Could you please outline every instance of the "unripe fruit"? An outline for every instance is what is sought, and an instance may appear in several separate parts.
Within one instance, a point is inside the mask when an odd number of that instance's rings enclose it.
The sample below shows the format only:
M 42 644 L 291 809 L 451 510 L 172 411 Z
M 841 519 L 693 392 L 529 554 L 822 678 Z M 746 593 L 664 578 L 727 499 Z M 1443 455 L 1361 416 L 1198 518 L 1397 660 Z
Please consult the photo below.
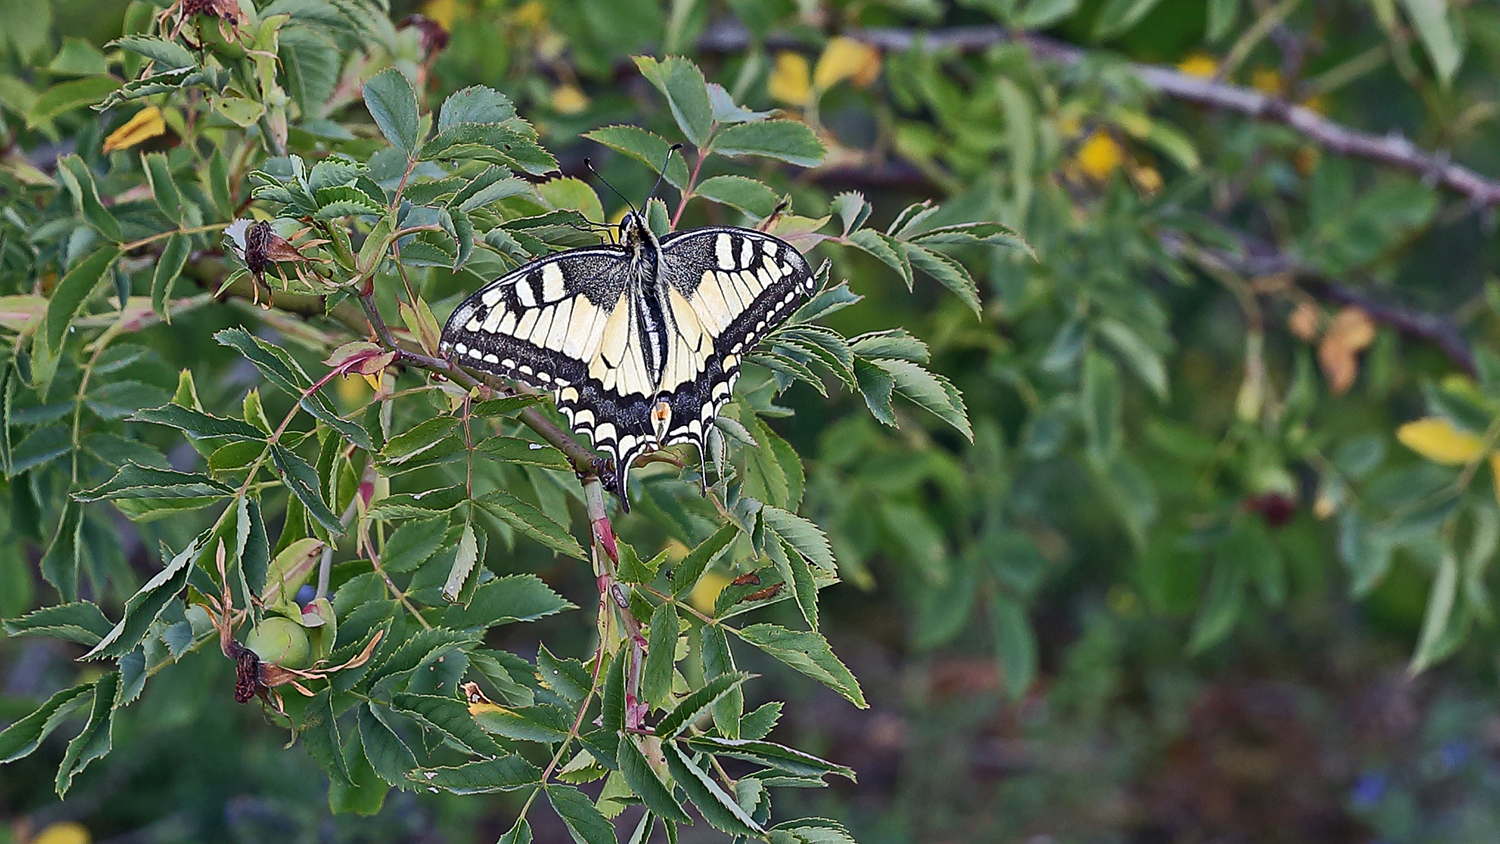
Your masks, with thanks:
M 287 668 L 300 669 L 309 667 L 312 663 L 312 653 L 307 631 L 298 623 L 282 616 L 269 616 L 249 632 L 245 643 L 262 661 L 276 664 Z

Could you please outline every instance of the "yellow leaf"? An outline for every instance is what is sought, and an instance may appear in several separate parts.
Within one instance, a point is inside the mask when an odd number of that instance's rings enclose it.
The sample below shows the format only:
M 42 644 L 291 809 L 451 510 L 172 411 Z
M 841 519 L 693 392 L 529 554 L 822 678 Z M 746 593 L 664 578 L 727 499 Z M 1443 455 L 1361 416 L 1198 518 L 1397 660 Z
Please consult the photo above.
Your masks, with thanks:
M 552 91 L 551 103 L 553 108 L 561 114 L 577 114 L 586 110 L 590 104 L 590 100 L 578 86 L 571 84 L 561 84 Z
M 1428 417 L 1404 424 L 1396 432 L 1397 440 L 1428 460 L 1445 465 L 1457 465 L 1472 461 L 1484 453 L 1485 444 L 1482 438 L 1469 432 L 1458 429 L 1445 419 L 1434 417 Z
M 851 79 L 861 87 L 867 86 L 877 78 L 881 68 L 881 54 L 870 45 L 841 36 L 830 40 L 819 58 L 813 74 L 813 84 L 820 91 L 827 90 L 842 81 Z
M 45 827 L 35 838 L 31 840 L 30 844 L 88 844 L 92 840 L 89 831 L 83 826 L 75 822 L 58 822 Z
M 1111 136 L 1104 132 L 1095 130 L 1084 143 L 1077 153 L 1077 161 L 1083 172 L 1094 180 L 1102 181 L 1119 168 L 1124 160 L 1124 150 Z
M 458 10 L 458 3 L 454 0 L 427 0 L 421 7 L 421 11 L 424 16 L 438 23 L 445 29 L 451 32 L 453 28 L 453 23 Z
M 1177 65 L 1178 69 L 1186 75 L 1205 79 L 1212 78 L 1217 72 L 1217 63 L 1214 58 L 1204 53 L 1193 53 Z
M 131 119 L 107 136 L 102 146 L 102 151 L 107 154 L 113 151 L 127 149 L 152 138 L 165 134 L 166 128 L 164 119 L 159 109 L 154 106 L 149 106 L 137 112 Z
M 1305 341 L 1310 342 L 1317 338 L 1322 320 L 1322 312 L 1317 306 L 1308 301 L 1304 301 L 1299 303 L 1292 313 L 1288 316 L 1287 325 L 1292 334 Z
M 1358 373 L 1357 354 L 1373 342 L 1375 335 L 1375 325 L 1369 316 L 1361 309 L 1347 306 L 1336 314 L 1317 349 L 1317 356 L 1332 393 L 1340 396 L 1352 387 Z
M 702 613 L 711 613 L 719 593 L 731 583 L 730 578 L 717 571 L 707 571 L 698 581 L 689 594 L 689 602 Z
M 811 89 L 809 64 L 806 58 L 796 52 L 783 51 L 777 54 L 774 66 L 767 83 L 767 92 L 773 99 L 790 104 L 803 105 L 810 101 Z

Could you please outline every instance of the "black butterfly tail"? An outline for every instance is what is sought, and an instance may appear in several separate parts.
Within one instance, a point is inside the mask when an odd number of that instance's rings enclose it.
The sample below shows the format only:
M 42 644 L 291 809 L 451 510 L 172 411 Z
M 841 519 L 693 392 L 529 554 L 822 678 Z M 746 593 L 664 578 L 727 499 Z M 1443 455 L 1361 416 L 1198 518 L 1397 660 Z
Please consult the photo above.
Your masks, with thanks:
M 628 514 L 630 510 L 630 504 L 628 496 L 628 482 L 630 465 L 633 461 L 635 454 L 624 454 L 616 457 L 613 468 L 613 477 L 607 480 L 606 487 L 615 494 L 620 503 L 622 514 Z

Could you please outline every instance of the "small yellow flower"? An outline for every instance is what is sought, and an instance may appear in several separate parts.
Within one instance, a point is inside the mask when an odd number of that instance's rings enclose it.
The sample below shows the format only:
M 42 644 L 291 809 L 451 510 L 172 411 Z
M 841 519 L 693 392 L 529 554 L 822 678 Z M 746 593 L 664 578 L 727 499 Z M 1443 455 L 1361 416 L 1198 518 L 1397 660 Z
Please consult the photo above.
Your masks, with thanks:
M 1124 151 L 1119 144 L 1106 132 L 1095 130 L 1082 145 L 1076 156 L 1079 166 L 1086 175 L 1097 181 L 1103 181 L 1122 165 L 1125 157 Z
M 1145 195 L 1153 195 L 1160 190 L 1163 185 L 1162 177 L 1156 168 L 1149 166 L 1140 166 L 1131 169 L 1131 175 L 1138 189 Z
M 774 66 L 767 83 L 767 92 L 775 100 L 794 105 L 805 105 L 811 100 L 811 72 L 807 59 L 799 53 L 788 51 L 783 51 L 777 54 Z
M 1194 77 L 1208 79 L 1214 77 L 1218 69 L 1216 59 L 1204 53 L 1195 53 L 1190 55 L 1177 65 L 1178 69 L 1186 75 Z
M 1284 92 L 1284 84 L 1279 71 L 1269 68 L 1256 68 L 1251 75 L 1251 84 L 1253 88 L 1267 94 L 1278 95 Z
M 561 114 L 577 114 L 586 110 L 590 104 L 590 99 L 578 86 L 571 84 L 563 84 L 556 87 L 552 92 L 551 103 L 553 108 Z
M 107 136 L 102 146 L 102 151 L 107 154 L 113 151 L 127 149 L 151 139 L 165 134 L 167 128 L 161 111 L 156 106 L 149 106 L 140 110 L 128 121 Z

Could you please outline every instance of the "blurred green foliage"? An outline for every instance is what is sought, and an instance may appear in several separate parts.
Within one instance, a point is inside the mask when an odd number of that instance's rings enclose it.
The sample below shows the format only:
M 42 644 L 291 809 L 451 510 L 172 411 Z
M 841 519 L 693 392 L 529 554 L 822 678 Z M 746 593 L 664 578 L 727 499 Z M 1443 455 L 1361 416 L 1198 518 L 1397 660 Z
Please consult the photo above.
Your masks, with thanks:
M 0 72 L 0 269 L 8 350 L 4 423 L 11 557 L 0 561 L 0 610 L 15 638 L 0 642 L 0 723 L 24 717 L 60 688 L 113 681 L 69 661 L 100 640 L 132 595 L 204 529 L 199 497 L 78 502 L 129 460 L 240 481 L 253 454 L 129 418 L 170 401 L 270 429 L 297 405 L 213 336 L 238 325 L 285 345 L 311 374 L 338 342 L 365 332 L 347 281 L 371 264 L 314 243 L 264 311 L 217 228 L 246 213 L 347 221 L 359 243 L 400 189 L 450 216 L 372 271 L 377 306 L 414 348 L 463 295 L 525 257 L 588 241 L 552 213 L 615 218 L 624 204 L 570 177 L 540 182 L 551 161 L 475 151 L 477 163 L 423 162 L 403 188 L 402 126 L 360 86 L 394 64 L 434 116 L 453 91 L 487 85 L 520 137 L 574 178 L 589 155 L 627 197 L 646 196 L 667 141 L 705 146 L 669 70 L 639 56 L 685 55 L 746 126 L 794 121 L 756 157 L 715 156 L 668 167 L 665 218 L 691 196 L 679 225 L 754 223 L 791 198 L 775 226 L 863 300 L 822 320 L 858 359 L 846 373 L 803 343 L 783 343 L 724 414 L 736 496 L 801 514 L 826 533 L 843 582 L 814 603 L 774 592 L 756 622 L 822 630 L 859 680 L 866 712 L 738 642 L 726 667 L 693 619 L 673 688 L 681 696 L 729 668 L 770 675 L 720 697 L 705 730 L 781 713 L 771 738 L 859 773 L 825 791 L 778 790 L 777 817 L 832 818 L 860 840 L 1264 841 L 1469 841 L 1495 824 L 1494 615 L 1500 384 L 1493 228 L 1500 157 L 1494 120 L 1500 11 L 1435 0 L 1105 0 L 541 2 L 281 0 L 258 7 L 259 20 L 290 14 L 275 40 L 237 54 L 216 26 L 134 5 L 83 17 L 70 5 L 0 4 L 4 65 Z M 233 667 L 177 607 L 150 634 L 186 623 L 203 654 L 164 651 L 142 699 L 110 721 L 114 752 L 81 772 L 64 803 L 53 797 L 54 770 L 81 769 L 100 741 L 73 743 L 93 694 L 33 754 L 0 770 L 0 805 L 21 841 L 55 820 L 80 820 L 98 837 L 490 840 L 506 834 L 526 793 L 481 797 L 394 792 L 375 821 L 327 813 L 328 779 L 256 709 L 232 704 Z M 443 513 L 447 532 L 401 588 L 436 611 L 467 529 L 482 572 L 456 588 L 535 582 L 536 612 L 584 606 L 456 645 L 498 700 L 578 704 L 527 666 L 594 651 L 594 572 L 561 552 L 588 530 L 578 486 L 556 454 L 552 464 L 473 462 L 487 483 L 521 496 Z M 342 378 L 320 421 L 298 420 L 316 503 L 278 489 L 298 470 L 265 463 L 265 513 L 228 511 L 224 527 L 271 525 L 267 550 L 335 528 L 365 465 L 324 436 L 339 411 L 370 431 L 397 494 L 464 481 L 462 436 L 424 424 L 457 406 L 416 372 L 379 384 L 396 415 L 353 415 L 374 398 L 361 378 Z M 657 586 L 683 597 L 625 609 L 640 623 L 723 615 L 788 572 L 822 571 L 764 536 L 765 516 L 736 510 L 747 536 L 688 584 L 667 572 L 730 518 L 697 498 L 695 470 L 657 465 L 618 531 Z M 342 544 L 333 571 L 340 648 L 381 623 L 356 603 L 394 604 L 365 558 Z M 295 212 L 296 167 L 278 144 L 313 166 L 338 151 L 365 167 Z M 1341 152 L 1327 127 L 1403 136 L 1422 165 Z M 469 183 L 492 165 L 510 171 L 489 208 L 466 208 L 439 185 L 452 171 Z M 374 810 L 356 772 L 333 762 L 333 805 Z M 105 611 L 15 622 L 75 590 Z M 195 599 L 220 593 L 210 554 L 181 586 Z M 206 52 L 108 42 L 151 29 Z M 343 729 L 376 738 L 376 709 L 361 705 Z M 1456 160 L 1475 168 L 1478 186 L 1463 193 L 1444 175 Z M 538 840 L 568 840 L 564 822 L 530 814 Z M 455 700 L 462 668 L 415 692 Z M 285 222 L 275 230 L 300 245 L 332 232 Z M 905 369 L 909 363 L 949 377 L 963 401 Z M 401 498 L 387 506 L 392 528 L 421 508 Z M 1229 99 L 1258 96 L 1274 105 L 1249 115 Z M 1161 77 L 1208 94 L 1183 103 Z M 308 530 L 275 536 L 284 509 Z M 160 92 L 131 80 L 169 69 Z M 363 784 L 384 793 L 388 759 Z M 392 638 L 416 632 L 396 607 Z M 755 770 L 726 757 L 726 778 Z

